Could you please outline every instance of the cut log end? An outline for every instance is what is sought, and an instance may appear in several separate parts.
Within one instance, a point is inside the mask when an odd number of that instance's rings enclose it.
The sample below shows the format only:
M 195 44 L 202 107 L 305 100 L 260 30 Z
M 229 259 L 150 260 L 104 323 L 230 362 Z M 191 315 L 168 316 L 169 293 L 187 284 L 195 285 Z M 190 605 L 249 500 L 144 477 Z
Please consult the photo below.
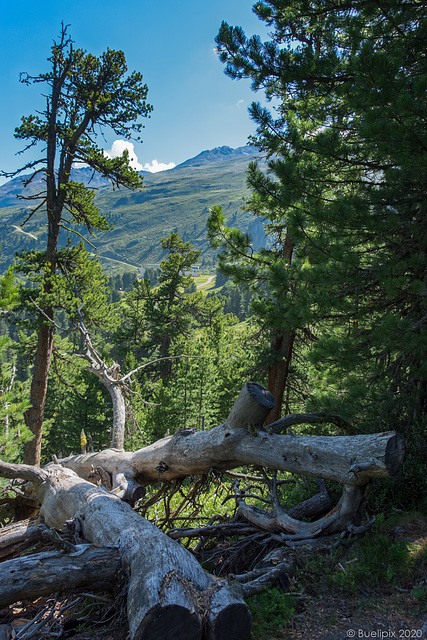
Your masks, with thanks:
M 246 386 L 248 392 L 250 397 L 258 404 L 266 408 L 270 409 L 274 407 L 275 403 L 275 398 L 267 388 L 258 383 L 248 382 Z
M 159 606 L 155 607 L 149 612 L 135 632 L 130 636 L 135 640 L 201 640 L 202 636 L 202 629 L 200 619 L 197 612 L 189 610 L 179 605 L 170 605 L 163 607 Z
M 402 464 L 404 458 L 405 452 L 405 448 L 404 441 L 403 437 L 396 432 L 393 437 L 389 438 L 386 448 L 384 459 L 385 464 L 391 477 L 397 474 Z
M 231 604 L 220 611 L 213 619 L 209 621 L 207 636 L 208 640 L 245 640 L 250 632 L 252 624 L 252 617 L 248 608 L 243 602 Z
M 247 428 L 249 421 L 256 425 L 262 425 L 265 419 L 274 405 L 275 401 L 274 396 L 264 387 L 258 383 L 248 382 L 239 395 L 226 421 L 230 428 L 234 429 L 239 428 Z

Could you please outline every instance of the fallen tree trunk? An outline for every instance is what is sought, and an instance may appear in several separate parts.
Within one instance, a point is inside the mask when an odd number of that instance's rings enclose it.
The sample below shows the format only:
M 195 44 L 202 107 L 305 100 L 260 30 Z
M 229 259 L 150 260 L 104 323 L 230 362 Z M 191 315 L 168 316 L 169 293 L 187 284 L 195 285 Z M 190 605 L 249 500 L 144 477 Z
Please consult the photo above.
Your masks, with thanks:
M 403 449 L 400 436 L 394 432 L 351 436 L 299 436 L 270 434 L 261 430 L 254 437 L 245 429 L 230 429 L 226 423 L 208 431 L 199 432 L 179 431 L 135 452 L 125 452 L 109 449 L 96 453 L 78 455 L 58 461 L 65 467 L 73 470 L 82 477 L 88 478 L 92 472 L 92 467 L 99 466 L 108 471 L 114 478 L 117 473 L 125 473 L 144 486 L 162 480 L 167 481 L 198 474 L 205 475 L 212 469 L 223 471 L 249 465 L 261 466 L 306 476 L 318 477 L 351 485 L 363 485 L 372 478 L 386 478 L 395 475 L 403 458 Z
M 223 583 L 215 580 L 201 568 L 191 553 L 159 531 L 156 527 L 133 511 L 131 507 L 103 487 L 97 487 L 81 479 L 69 470 L 55 466 L 49 468 L 49 480 L 35 486 L 36 493 L 42 503 L 41 514 L 49 526 L 61 529 L 67 520 L 78 517 L 84 538 L 101 545 L 117 545 L 122 563 L 129 574 L 128 603 L 128 617 L 131 638 L 135 640 L 170 639 L 177 640 L 198 640 L 203 637 L 213 640 L 244 639 L 250 631 L 251 617 L 246 604 Z
M 0 559 L 15 555 L 24 551 L 40 540 L 43 534 L 47 529 L 46 524 L 36 524 L 30 525 L 29 520 L 20 522 L 0 528 Z
M 205 475 L 212 469 L 223 471 L 249 465 L 260 466 L 305 476 L 318 477 L 360 487 L 373 478 L 386 478 L 394 476 L 400 467 L 404 453 L 403 440 L 395 431 L 353 436 L 300 436 L 275 434 L 260 430 L 253 436 L 246 428 L 232 428 L 226 423 L 208 431 L 197 432 L 189 430 L 182 430 L 151 445 L 134 452 L 125 452 L 109 449 L 96 453 L 77 455 L 58 461 L 65 467 L 73 470 L 82 477 L 89 478 L 94 467 L 102 467 L 110 473 L 114 479 L 118 473 L 125 473 L 144 486 L 162 480 L 167 481 L 198 474 Z
M 251 465 L 339 482 L 343 485 L 343 493 L 338 505 L 322 518 L 313 523 L 306 523 L 291 517 L 278 504 L 276 514 L 267 514 L 244 504 L 244 498 L 240 500 L 239 513 L 252 523 L 271 531 L 280 530 L 287 539 L 298 540 L 345 530 L 350 526 L 360 524 L 372 479 L 390 477 L 396 474 L 402 462 L 404 454 L 403 439 L 395 432 L 388 432 L 351 436 L 305 436 L 281 435 L 280 430 L 288 426 L 286 419 L 274 423 L 264 431 L 262 425 L 270 410 L 274 399 L 263 386 L 249 382 L 242 391 L 226 421 L 221 425 L 208 431 L 179 430 L 173 435 L 135 452 L 127 453 L 113 449 L 91 454 L 72 456 L 59 462 L 66 467 L 73 470 L 81 477 L 90 478 L 94 468 L 104 468 L 111 476 L 113 490 L 121 477 L 121 491 L 125 491 L 125 479 L 144 485 L 163 480 L 168 481 L 198 474 L 205 475 L 212 470 L 225 471 L 242 466 Z M 341 419 L 323 414 L 312 414 L 312 421 L 342 423 Z M 302 414 L 300 422 L 307 423 L 310 419 L 309 414 Z M 299 416 L 291 415 L 291 423 L 296 425 Z
M 75 553 L 67 554 L 56 551 L 45 552 L 4 561 L 1 565 L 0 598 L 0 608 L 28 598 L 33 598 L 59 591 L 71 590 L 78 587 L 89 586 L 93 589 L 104 591 L 114 590 L 117 584 L 117 576 L 120 566 L 120 560 L 118 550 L 111 547 L 95 548 L 90 545 L 81 545 Z

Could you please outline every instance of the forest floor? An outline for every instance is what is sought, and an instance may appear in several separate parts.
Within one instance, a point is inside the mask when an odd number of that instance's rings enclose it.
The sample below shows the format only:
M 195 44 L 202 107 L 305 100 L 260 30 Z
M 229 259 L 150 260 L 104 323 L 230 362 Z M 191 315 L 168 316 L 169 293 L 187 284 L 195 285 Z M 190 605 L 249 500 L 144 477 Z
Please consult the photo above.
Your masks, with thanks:
M 350 638 L 375 638 L 382 639 L 427 638 L 427 519 L 420 514 L 403 514 L 381 527 L 381 531 L 368 534 L 370 538 L 367 542 L 362 539 L 343 552 L 331 555 L 319 556 L 308 563 L 293 587 L 297 594 L 293 603 L 293 612 L 285 622 L 271 606 L 269 622 L 267 615 L 262 616 L 262 605 L 257 609 L 251 640 L 344 640 Z
M 386 639 L 427 638 L 427 518 L 421 514 L 399 514 L 379 524 L 374 531 L 332 552 L 327 550 L 311 552 L 298 551 L 299 572 L 290 581 L 290 590 L 286 593 L 278 587 L 251 599 L 250 606 L 254 616 L 254 626 L 248 640 L 343 640 L 349 638 L 369 638 Z M 19 603 L 0 611 L 0 638 L 2 624 L 12 624 L 17 637 L 50 640 L 56 638 L 71 638 L 75 640 L 125 640 L 129 638 L 126 620 L 124 597 L 115 598 L 75 592 L 67 595 L 57 594 L 30 602 Z M 32 622 L 37 615 L 46 617 L 51 612 L 50 622 L 44 632 L 34 634 L 35 626 L 24 631 L 23 626 Z
M 395 593 L 382 593 L 378 590 L 375 595 L 354 597 L 348 594 L 328 593 L 322 596 L 308 596 L 291 619 L 288 624 L 275 632 L 252 635 L 255 640 L 344 640 L 350 638 L 427 638 L 427 610 L 411 594 Z

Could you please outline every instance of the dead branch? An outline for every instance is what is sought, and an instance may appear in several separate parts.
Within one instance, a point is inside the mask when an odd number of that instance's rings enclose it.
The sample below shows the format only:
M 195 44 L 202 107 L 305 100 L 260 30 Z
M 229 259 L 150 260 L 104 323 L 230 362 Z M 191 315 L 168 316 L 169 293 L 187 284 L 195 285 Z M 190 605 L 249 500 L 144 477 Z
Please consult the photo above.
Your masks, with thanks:
M 45 482 L 49 476 L 48 472 L 38 467 L 29 465 L 15 464 L 7 463 L 0 460 L 0 476 L 5 478 L 14 479 L 21 479 L 38 484 Z

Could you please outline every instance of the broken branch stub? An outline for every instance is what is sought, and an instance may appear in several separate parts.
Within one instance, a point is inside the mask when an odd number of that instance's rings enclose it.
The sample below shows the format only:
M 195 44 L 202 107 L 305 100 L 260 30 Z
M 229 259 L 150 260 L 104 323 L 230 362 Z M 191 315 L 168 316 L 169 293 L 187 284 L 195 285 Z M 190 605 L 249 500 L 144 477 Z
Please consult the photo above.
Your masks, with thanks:
M 258 383 L 248 382 L 244 387 L 236 400 L 230 413 L 225 422 L 230 429 L 247 429 L 249 423 L 258 426 L 262 426 L 268 414 L 275 404 L 275 398 L 267 389 Z

